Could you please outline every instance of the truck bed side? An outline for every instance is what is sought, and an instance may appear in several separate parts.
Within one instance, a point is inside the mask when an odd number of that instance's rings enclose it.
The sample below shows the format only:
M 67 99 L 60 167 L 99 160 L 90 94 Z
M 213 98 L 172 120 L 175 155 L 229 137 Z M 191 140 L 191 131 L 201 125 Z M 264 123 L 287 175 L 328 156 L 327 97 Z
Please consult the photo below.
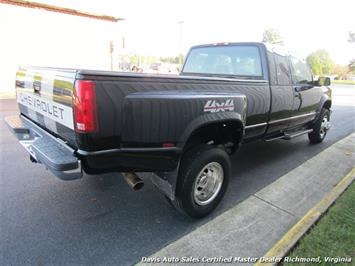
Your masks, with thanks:
M 76 79 L 94 80 L 97 94 L 98 116 L 100 130 L 96 133 L 90 134 L 78 134 L 77 138 L 79 149 L 90 151 L 123 147 L 161 147 L 162 142 L 180 142 L 185 129 L 194 118 L 204 115 L 204 107 L 209 100 L 228 99 L 242 95 L 246 96 L 246 126 L 251 128 L 247 137 L 265 132 L 266 125 L 253 128 L 253 126 L 267 121 L 270 109 L 270 89 L 267 81 L 245 81 L 230 79 L 203 78 L 178 76 L 154 76 L 108 72 L 79 71 Z M 245 107 L 243 103 L 237 102 L 235 110 L 240 110 Z

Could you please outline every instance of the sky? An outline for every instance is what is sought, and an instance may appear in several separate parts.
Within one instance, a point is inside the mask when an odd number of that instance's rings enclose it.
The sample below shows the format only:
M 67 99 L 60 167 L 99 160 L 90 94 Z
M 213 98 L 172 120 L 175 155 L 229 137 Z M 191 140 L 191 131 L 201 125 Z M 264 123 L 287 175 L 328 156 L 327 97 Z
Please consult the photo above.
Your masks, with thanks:
M 327 50 L 335 63 L 345 65 L 355 56 L 355 45 L 347 42 L 349 31 L 355 31 L 355 0 L 263 0 L 151 0 L 31 0 L 44 3 L 98 14 L 114 16 L 125 19 L 116 23 L 15 6 L 0 4 L 0 91 L 14 91 L 14 82 L 16 71 L 20 65 L 26 65 L 111 70 L 109 47 L 110 40 L 115 42 L 113 70 L 118 70 L 119 55 L 128 54 L 163 56 L 177 56 L 180 52 L 185 54 L 191 46 L 200 44 L 226 42 L 261 41 L 264 29 L 273 28 L 279 31 L 287 48 L 305 57 L 312 52 L 321 49 Z M 122 46 L 123 35 L 125 40 L 125 49 Z
M 95 0 L 36 0 L 40 2 L 124 18 L 125 22 L 119 22 L 117 26 L 124 30 L 126 45 L 131 50 L 138 53 L 161 55 L 175 55 L 180 51 L 179 36 L 181 26 L 181 51 L 186 52 L 190 46 L 204 43 L 250 41 L 261 41 L 264 29 L 271 27 L 279 31 L 287 47 L 305 56 L 318 49 L 327 49 L 336 63 L 347 64 L 355 55 L 355 46 L 347 42 L 349 31 L 355 31 L 355 0 L 349 0 L 305 0 L 270 0 L 266 1 L 258 0 L 237 1 L 227 0 L 197 0 L 193 1 L 185 0 L 153 0 L 149 1 L 125 0 L 107 0 L 103 1 Z M 184 22 L 179 26 L 178 21 Z

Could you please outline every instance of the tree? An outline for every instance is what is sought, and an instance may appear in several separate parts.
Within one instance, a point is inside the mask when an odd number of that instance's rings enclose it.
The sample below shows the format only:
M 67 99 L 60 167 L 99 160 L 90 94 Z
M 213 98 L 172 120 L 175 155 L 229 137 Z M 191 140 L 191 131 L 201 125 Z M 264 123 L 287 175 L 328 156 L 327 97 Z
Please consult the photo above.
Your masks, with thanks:
M 349 70 L 349 72 L 355 72 L 355 59 L 352 59 L 349 64 L 348 66 Z M 349 32 L 349 35 L 348 42 L 353 43 L 355 43 L 355 32 Z
M 351 72 L 355 73 L 355 59 L 352 59 L 349 64 L 348 66 L 349 70 L 349 72 Z
M 346 76 L 348 72 L 348 67 L 346 65 L 342 65 L 337 64 L 333 65 L 331 72 L 332 74 L 336 74 L 338 79 L 344 79 Z
M 179 57 L 177 56 L 175 57 L 160 57 L 160 61 L 165 63 L 178 64 L 179 62 Z
M 322 65 L 320 61 L 320 58 L 313 53 L 313 54 L 310 54 L 306 59 L 306 60 L 308 64 L 311 68 L 314 75 L 322 75 Z
M 265 29 L 263 33 L 263 37 L 262 42 L 274 44 L 279 44 L 284 45 L 283 40 L 280 34 L 277 30 L 272 28 L 267 28 L 269 29 Z
M 311 68 L 313 73 L 316 75 L 330 74 L 332 69 L 333 63 L 328 52 L 325 50 L 318 50 L 308 55 L 307 59 L 306 59 Z

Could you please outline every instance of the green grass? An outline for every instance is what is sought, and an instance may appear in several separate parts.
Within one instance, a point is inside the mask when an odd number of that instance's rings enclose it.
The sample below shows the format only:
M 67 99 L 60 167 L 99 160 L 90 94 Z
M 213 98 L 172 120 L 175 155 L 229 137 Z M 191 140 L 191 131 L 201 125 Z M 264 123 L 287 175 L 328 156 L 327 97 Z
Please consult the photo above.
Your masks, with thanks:
M 355 81 L 351 80 L 332 80 L 331 83 L 338 84 L 342 84 L 355 85 Z
M 335 258 L 342 257 L 348 257 L 352 258 L 352 262 L 347 264 L 343 263 L 339 263 L 336 265 L 355 265 L 355 184 L 353 183 L 320 220 L 300 242 L 288 257 L 296 257 L 307 258 L 321 256 L 322 263 L 316 265 L 334 265 L 334 263 L 325 262 L 323 257 L 331 257 Z M 309 264 L 301 263 L 297 263 L 297 265 L 311 265 Z M 293 263 L 284 263 L 281 265 L 290 265 Z

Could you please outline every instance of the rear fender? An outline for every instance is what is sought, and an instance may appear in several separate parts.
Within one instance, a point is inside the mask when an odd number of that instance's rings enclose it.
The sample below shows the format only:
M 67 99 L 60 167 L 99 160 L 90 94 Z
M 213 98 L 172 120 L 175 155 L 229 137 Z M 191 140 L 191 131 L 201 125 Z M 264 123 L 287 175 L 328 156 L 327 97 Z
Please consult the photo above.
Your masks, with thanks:
M 122 130 L 122 143 L 145 143 L 147 146 L 150 143 L 156 143 L 173 142 L 178 146 L 183 144 L 194 130 L 201 126 L 209 123 L 220 122 L 230 120 L 238 120 L 245 124 L 246 110 L 246 96 L 240 93 L 232 93 L 209 91 L 161 91 L 157 92 L 145 92 L 133 93 L 125 97 L 124 108 L 124 120 Z
M 246 121 L 245 116 L 246 116 L 245 112 L 246 108 L 244 110 L 242 109 L 238 111 L 240 112 L 227 112 L 221 113 L 205 114 L 200 116 L 192 121 L 191 122 L 187 127 L 181 136 L 179 143 L 180 147 L 183 147 L 192 134 L 200 128 L 206 126 L 217 123 L 229 122 L 234 121 L 238 123 L 242 126 L 243 133 L 244 135 L 244 130 Z
M 217 103 L 221 104 L 224 102 L 228 102 L 228 99 L 232 99 L 233 105 L 233 110 L 229 111 L 227 110 L 217 111 L 210 107 L 214 96 L 210 96 L 212 100 L 208 98 L 202 102 L 203 110 L 198 116 L 188 123 L 179 138 L 178 143 L 179 148 L 183 148 L 186 143 L 192 134 L 202 127 L 218 123 L 229 122 L 234 121 L 241 125 L 244 135 L 244 131 L 246 120 L 246 114 L 247 106 L 246 97 L 242 95 L 234 95 L 231 97 L 226 95 L 224 99 L 218 98 Z M 159 190 L 169 198 L 174 201 L 178 178 L 180 162 L 181 162 L 181 156 L 177 167 L 175 170 L 168 172 L 159 172 L 152 175 L 152 181 Z M 198 102 L 201 106 L 201 97 Z M 213 112 L 209 112 L 211 108 Z M 206 107 L 209 107 L 206 111 Z

